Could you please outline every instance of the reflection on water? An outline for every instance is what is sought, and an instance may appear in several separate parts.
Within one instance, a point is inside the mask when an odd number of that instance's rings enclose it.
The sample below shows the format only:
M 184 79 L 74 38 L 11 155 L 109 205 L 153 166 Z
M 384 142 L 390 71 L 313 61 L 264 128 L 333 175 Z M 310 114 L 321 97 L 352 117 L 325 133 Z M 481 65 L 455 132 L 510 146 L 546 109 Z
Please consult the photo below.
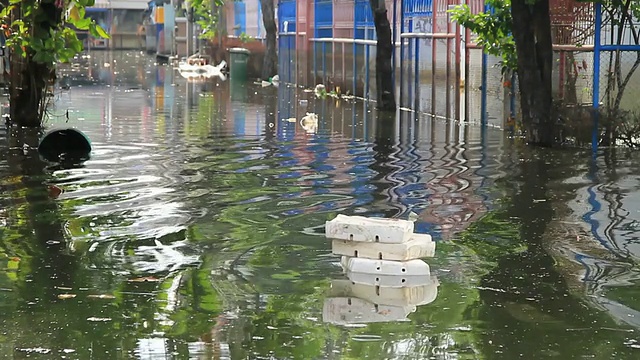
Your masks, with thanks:
M 76 169 L 47 166 L 19 141 L 34 142 L 34 136 L 1 134 L 4 146 L 0 147 L 0 334 L 0 356 L 86 359 L 247 358 L 462 358 L 634 358 L 638 347 L 635 292 L 638 288 L 634 223 L 635 155 L 603 155 L 592 165 L 587 154 L 574 151 L 526 151 L 512 144 L 501 133 L 402 113 L 397 119 L 382 117 L 364 103 L 313 99 L 311 95 L 286 86 L 268 87 L 212 82 L 190 83 L 140 53 L 94 53 L 64 71 L 69 88 L 57 89 L 51 126 L 77 126 L 90 137 L 95 149 L 91 159 Z M 323 305 L 345 276 L 323 235 L 324 222 L 339 213 L 405 218 L 411 211 L 417 213 L 416 232 L 431 234 L 439 242 L 438 255 L 429 261 L 431 275 L 437 280 L 437 297 L 427 283 L 420 303 L 404 322 L 371 323 L 355 329 L 322 322 Z M 308 113 L 318 114 L 317 128 L 309 132 L 300 121 Z M 340 293 L 370 295 L 370 288 L 350 288 Z M 65 190 L 56 200 L 49 195 L 50 184 Z
M 418 268 L 418 272 L 424 268 L 420 274 L 402 275 L 385 273 L 381 274 L 362 271 L 349 271 L 348 261 L 360 260 L 364 259 L 351 259 L 343 256 L 340 263 L 345 271 L 346 279 L 335 279 L 331 281 L 331 287 L 328 297 L 324 300 L 323 313 L 323 321 L 338 325 L 361 326 L 368 323 L 402 321 L 408 321 L 407 316 L 416 311 L 418 306 L 430 304 L 437 298 L 438 280 L 431 276 L 428 264 L 420 260 L 414 260 L 406 264 L 410 267 Z

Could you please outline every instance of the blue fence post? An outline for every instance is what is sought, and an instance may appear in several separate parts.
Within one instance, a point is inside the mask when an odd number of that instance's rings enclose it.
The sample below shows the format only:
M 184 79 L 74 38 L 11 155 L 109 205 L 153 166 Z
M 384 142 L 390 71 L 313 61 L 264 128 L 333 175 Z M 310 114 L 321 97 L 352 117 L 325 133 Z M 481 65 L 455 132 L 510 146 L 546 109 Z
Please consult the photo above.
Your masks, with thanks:
M 483 47 L 482 51 L 481 74 L 481 125 L 486 126 L 488 122 L 487 105 L 487 76 L 488 56 Z M 493 12 L 493 8 L 485 4 L 484 9 L 485 12 Z
M 487 55 L 482 48 L 483 53 L 482 54 L 481 77 L 481 125 L 483 126 L 487 125 L 488 121 L 487 116 L 487 68 L 488 60 Z
M 322 50 L 323 56 L 322 60 L 323 72 L 323 78 L 322 83 L 325 84 L 326 84 L 326 48 L 326 42 L 323 41 L 322 44 Z
M 352 80 L 353 94 L 355 96 L 357 96 L 357 45 L 356 41 L 357 37 L 357 24 L 355 16 L 355 5 L 356 7 L 355 0 L 354 1 L 354 11 L 353 34 L 353 38 L 354 40 L 352 52 L 353 58 L 353 65 L 352 63 L 353 71 L 353 82 Z
M 365 44 L 365 90 L 364 88 L 365 99 L 369 99 L 369 84 L 370 80 L 369 67 L 369 61 L 370 51 L 369 44 Z
M 416 46 L 412 44 L 412 38 L 408 38 L 408 42 L 409 46 L 408 51 L 408 55 L 409 63 L 411 60 L 416 61 L 417 61 L 417 57 L 415 55 L 415 51 L 414 46 Z M 413 32 L 413 20 L 411 17 L 408 21 L 408 32 L 411 33 Z M 413 87 L 411 86 L 411 82 L 407 82 L 408 87 L 407 90 L 410 97 L 412 92 Z M 408 66 L 407 69 L 408 73 L 410 73 L 410 66 Z M 415 73 L 414 76 L 415 78 Z
M 594 49 L 593 54 L 594 58 L 593 73 L 594 80 L 593 81 L 594 86 L 593 87 L 592 101 L 593 105 L 593 121 L 592 144 L 592 150 L 595 156 L 598 147 L 599 133 L 599 105 L 600 69 L 601 41 L 602 10 L 600 3 L 595 3 L 595 22 Z
M 419 96 L 419 73 L 420 69 L 419 67 L 420 63 L 419 58 L 419 46 L 420 38 L 416 37 L 415 40 L 415 49 L 414 72 L 414 106 L 418 112 Z M 436 85 L 432 84 L 432 87 Z M 432 103 L 434 100 L 432 98 Z
M 400 0 L 400 58 L 400 87 L 399 102 L 402 106 L 403 93 L 404 93 L 403 89 L 404 89 L 403 85 L 404 71 L 404 40 L 402 37 L 404 30 L 404 4 L 405 0 Z
M 289 35 L 288 38 L 289 46 L 288 44 L 289 54 L 289 68 L 290 78 L 292 79 L 291 82 L 292 83 L 297 85 L 296 67 L 297 65 L 295 59 L 296 54 L 295 51 L 296 46 L 295 41 L 295 35 Z
M 314 84 L 317 80 L 317 48 L 317 42 L 313 41 L 312 41 L 313 47 L 312 51 L 313 61 L 313 82 Z M 315 39 L 315 34 L 314 37 Z

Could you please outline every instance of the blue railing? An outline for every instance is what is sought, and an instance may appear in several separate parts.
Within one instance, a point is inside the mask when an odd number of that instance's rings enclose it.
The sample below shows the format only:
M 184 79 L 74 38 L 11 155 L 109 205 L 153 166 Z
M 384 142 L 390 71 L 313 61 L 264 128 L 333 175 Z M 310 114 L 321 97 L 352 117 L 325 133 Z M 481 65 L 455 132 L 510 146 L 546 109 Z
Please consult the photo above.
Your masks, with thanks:
M 433 0 L 403 0 L 403 8 L 405 16 L 431 16 L 433 7 Z

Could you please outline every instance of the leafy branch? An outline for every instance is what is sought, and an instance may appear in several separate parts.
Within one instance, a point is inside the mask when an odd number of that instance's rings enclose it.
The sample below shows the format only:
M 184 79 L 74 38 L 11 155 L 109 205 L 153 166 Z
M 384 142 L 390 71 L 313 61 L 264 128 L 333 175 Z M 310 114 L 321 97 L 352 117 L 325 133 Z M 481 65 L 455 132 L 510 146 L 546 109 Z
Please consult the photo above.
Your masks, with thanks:
M 93 37 L 109 39 L 109 36 L 103 28 L 96 24 L 94 20 L 86 16 L 86 8 L 94 5 L 96 0 L 12 0 L 0 12 L 0 23 L 5 32 L 8 47 L 12 49 L 14 54 L 25 58 L 29 56 L 32 61 L 44 64 L 54 64 L 58 62 L 68 62 L 77 54 L 83 50 L 83 45 L 77 36 L 77 30 L 88 31 Z
M 202 31 L 200 37 L 204 39 L 211 39 L 217 35 L 217 26 L 220 16 L 219 11 L 214 11 L 224 5 L 224 0 L 190 0 L 187 5 L 193 13 L 195 22 L 201 27 Z
M 452 20 L 470 30 L 475 36 L 475 43 L 482 48 L 486 53 L 501 58 L 500 63 L 503 73 L 517 70 L 517 61 L 515 43 L 514 39 L 511 33 L 513 22 L 511 15 L 511 0 L 485 0 L 485 7 L 490 9 L 490 11 L 473 14 L 467 4 L 459 5 L 449 11 L 452 16 Z

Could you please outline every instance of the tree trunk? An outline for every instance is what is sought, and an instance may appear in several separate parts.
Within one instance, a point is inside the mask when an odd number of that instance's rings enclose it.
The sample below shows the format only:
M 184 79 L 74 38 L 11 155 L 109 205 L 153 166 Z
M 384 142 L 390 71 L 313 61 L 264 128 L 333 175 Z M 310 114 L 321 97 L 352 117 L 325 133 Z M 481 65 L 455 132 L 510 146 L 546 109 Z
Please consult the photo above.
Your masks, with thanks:
M 277 28 L 275 20 L 275 9 L 273 0 L 260 0 L 262 12 L 263 22 L 266 32 L 266 47 L 263 67 L 262 72 L 262 78 L 266 80 L 277 74 L 277 63 L 278 59 L 277 54 Z
M 527 140 L 530 144 L 542 146 L 550 146 L 554 145 L 555 123 L 552 118 L 552 73 L 553 55 L 549 8 L 549 0 L 538 0 L 531 6 L 528 0 L 512 0 L 511 6 L 513 22 L 513 34 L 517 51 L 519 88 L 522 114 L 522 121 L 526 131 Z
M 43 114 L 41 107 L 42 101 L 46 95 L 46 83 L 43 79 L 41 65 L 34 62 L 28 58 L 24 58 L 13 55 L 11 63 L 10 88 L 10 122 L 21 127 L 40 127 Z
M 23 127 L 37 127 L 41 126 L 46 107 L 47 86 L 55 80 L 55 64 L 38 63 L 33 60 L 33 53 L 27 49 L 26 57 L 15 53 L 12 48 L 11 60 L 10 89 L 10 123 Z M 56 7 L 54 1 L 41 1 L 38 11 L 39 15 L 32 17 L 38 20 L 33 23 L 33 33 L 43 39 L 50 34 L 50 30 L 54 28 L 61 20 L 62 10 Z M 14 21 L 22 18 L 22 7 L 18 4 L 11 14 Z
M 377 87 L 376 91 L 377 95 L 378 109 L 384 111 L 396 111 L 396 105 L 394 92 L 393 73 L 392 64 L 393 50 L 391 26 L 387 16 L 387 12 L 384 0 L 370 0 L 371 9 L 373 14 L 377 37 L 376 60 L 376 83 Z

